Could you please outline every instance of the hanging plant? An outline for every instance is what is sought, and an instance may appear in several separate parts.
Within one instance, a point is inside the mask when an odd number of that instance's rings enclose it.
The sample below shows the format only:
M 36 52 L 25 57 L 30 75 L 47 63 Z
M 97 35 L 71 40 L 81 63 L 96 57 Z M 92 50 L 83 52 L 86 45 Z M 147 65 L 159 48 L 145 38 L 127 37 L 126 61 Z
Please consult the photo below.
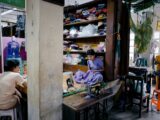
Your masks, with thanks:
M 130 26 L 132 31 L 134 32 L 135 36 L 135 46 L 138 53 L 142 53 L 146 51 L 150 43 L 152 37 L 153 31 L 152 27 L 151 26 L 152 22 L 151 18 L 147 17 L 145 21 L 143 23 L 135 25 L 131 17 L 130 22 Z

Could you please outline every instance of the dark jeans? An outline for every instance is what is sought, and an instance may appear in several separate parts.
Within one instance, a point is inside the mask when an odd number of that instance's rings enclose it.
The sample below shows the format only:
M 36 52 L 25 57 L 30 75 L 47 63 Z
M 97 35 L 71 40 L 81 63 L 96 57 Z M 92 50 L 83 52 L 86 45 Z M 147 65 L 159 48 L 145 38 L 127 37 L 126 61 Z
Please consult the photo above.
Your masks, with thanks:
M 27 99 L 27 95 L 22 93 L 21 104 L 21 110 L 22 116 L 22 120 L 28 120 L 28 112 Z

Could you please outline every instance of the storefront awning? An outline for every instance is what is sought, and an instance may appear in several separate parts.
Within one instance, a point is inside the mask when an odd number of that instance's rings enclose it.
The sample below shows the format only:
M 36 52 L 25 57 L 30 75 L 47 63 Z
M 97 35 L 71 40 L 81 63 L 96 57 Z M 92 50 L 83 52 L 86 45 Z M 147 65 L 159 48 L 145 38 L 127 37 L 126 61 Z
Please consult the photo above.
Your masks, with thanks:
M 25 0 L 0 0 L 0 4 L 1 3 L 7 4 L 18 8 L 25 8 Z

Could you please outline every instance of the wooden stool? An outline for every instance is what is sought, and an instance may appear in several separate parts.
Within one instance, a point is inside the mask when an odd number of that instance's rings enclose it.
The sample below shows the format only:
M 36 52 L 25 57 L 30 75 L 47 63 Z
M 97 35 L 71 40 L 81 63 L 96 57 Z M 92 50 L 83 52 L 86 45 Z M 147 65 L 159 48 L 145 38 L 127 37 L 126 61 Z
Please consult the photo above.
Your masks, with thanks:
M 152 104 L 156 105 L 157 109 L 157 111 L 160 111 L 160 90 L 154 90 L 153 93 L 151 102 L 151 106 L 152 108 Z M 155 93 L 157 93 L 158 97 L 156 99 Z
M 7 116 L 11 117 L 11 120 L 17 120 L 17 117 L 16 108 L 12 108 L 14 109 L 4 110 L 0 110 L 0 119 L 3 117 L 9 117 Z

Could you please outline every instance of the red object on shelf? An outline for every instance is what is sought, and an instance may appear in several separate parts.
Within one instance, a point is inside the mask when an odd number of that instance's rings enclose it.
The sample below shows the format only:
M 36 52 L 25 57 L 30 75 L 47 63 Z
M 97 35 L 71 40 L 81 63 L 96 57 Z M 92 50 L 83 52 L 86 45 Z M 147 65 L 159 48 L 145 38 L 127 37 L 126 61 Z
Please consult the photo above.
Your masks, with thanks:
M 105 7 L 103 10 L 102 8 L 102 12 L 107 13 L 107 9 Z

